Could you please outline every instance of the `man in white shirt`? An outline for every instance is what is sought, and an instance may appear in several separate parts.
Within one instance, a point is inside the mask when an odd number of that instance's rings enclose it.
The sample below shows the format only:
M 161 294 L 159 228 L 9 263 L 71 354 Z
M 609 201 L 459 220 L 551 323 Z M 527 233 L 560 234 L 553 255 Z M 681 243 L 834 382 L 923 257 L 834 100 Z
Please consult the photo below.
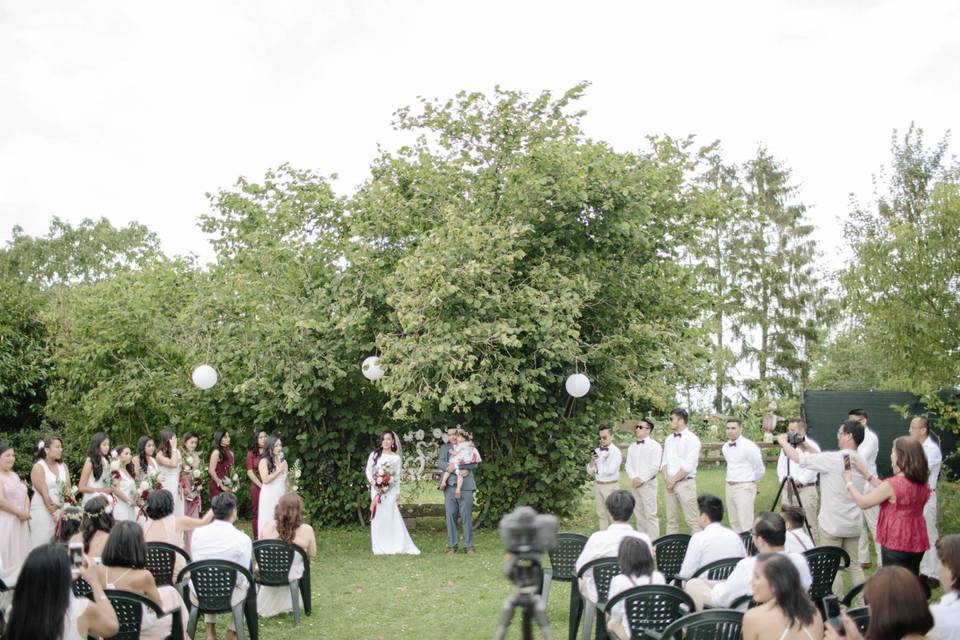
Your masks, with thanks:
M 858 454 L 864 461 L 870 474 L 877 477 L 877 466 L 876 462 L 879 450 L 879 437 L 868 425 L 869 418 L 866 410 L 859 408 L 848 411 L 848 420 L 858 421 L 864 428 L 864 441 L 858 448 Z M 879 546 L 876 542 L 876 531 L 879 512 L 879 506 L 876 506 L 863 510 L 863 518 L 867 525 L 861 529 L 858 550 L 858 556 L 851 556 L 851 562 L 856 562 L 859 558 L 862 568 L 870 568 L 872 564 L 872 558 L 870 550 L 870 538 L 874 540 L 879 561 Z M 868 492 L 872 489 L 868 483 L 866 487 Z
M 929 550 L 924 554 L 920 567 L 921 575 L 930 580 L 938 581 L 937 561 L 934 546 L 938 538 L 938 532 L 936 524 L 937 514 L 937 499 L 936 488 L 942 464 L 942 455 L 939 445 L 929 432 L 929 422 L 926 417 L 914 416 L 909 424 L 909 435 L 916 441 L 920 442 L 927 460 L 929 471 L 929 484 L 931 492 L 924 509 L 924 514 L 930 546 Z
M 598 429 L 600 445 L 592 451 L 591 459 L 587 466 L 587 472 L 594 477 L 594 488 L 595 508 L 598 521 L 598 529 L 602 530 L 607 528 L 610 522 L 605 504 L 608 497 L 619 488 L 619 477 L 622 455 L 618 446 L 613 443 L 613 431 L 611 426 L 603 426 Z
M 784 546 L 787 552 L 791 552 L 802 553 L 817 546 L 808 534 L 804 526 L 805 522 L 805 516 L 804 512 L 800 507 L 794 506 L 782 506 L 780 514 L 786 525 L 786 538 Z
M 805 518 L 810 527 L 814 540 L 818 539 L 818 530 L 817 521 L 818 517 L 819 497 L 817 487 L 818 475 L 815 471 L 804 469 L 791 462 L 781 449 L 778 459 L 777 466 L 778 481 L 782 483 L 788 475 L 793 478 L 796 489 L 796 495 L 789 481 L 784 486 L 781 504 L 788 506 L 802 506 Z M 818 452 L 822 449 L 815 440 L 809 436 L 807 426 L 804 420 L 800 418 L 793 418 L 788 421 L 787 431 L 803 438 L 807 445 L 806 452 Z
M 864 571 L 857 559 L 858 547 L 863 518 L 861 510 L 849 495 L 843 476 L 846 456 L 857 456 L 856 452 L 864 437 L 864 428 L 859 422 L 847 420 L 841 424 L 837 434 L 839 451 L 811 452 L 805 448 L 806 443 L 800 443 L 802 453 L 788 443 L 787 434 L 780 434 L 778 441 L 784 452 L 791 460 L 803 467 L 820 473 L 821 502 L 818 520 L 821 546 L 835 546 L 843 549 L 852 558 L 848 570 L 853 587 L 864 582 Z M 834 593 L 840 597 L 844 596 L 842 575 L 838 572 L 834 585 Z M 852 482 L 860 492 L 866 481 L 854 469 Z
M 234 525 L 237 516 L 236 509 L 237 504 L 235 495 L 229 492 L 220 494 L 213 499 L 212 504 L 214 519 L 211 523 L 200 527 L 194 530 L 191 541 L 191 556 L 193 561 L 210 560 L 227 560 L 249 569 L 251 565 L 252 555 L 252 542 L 249 536 L 237 529 Z M 243 576 L 239 576 L 230 604 L 234 607 L 245 599 L 249 585 Z M 207 638 L 216 638 L 216 614 L 206 614 Z M 231 615 L 227 635 L 227 640 L 236 639 L 234 622 Z M 191 589 L 191 597 L 193 604 L 197 604 L 194 593 Z
M 637 530 L 646 533 L 653 541 L 659 537 L 659 519 L 657 514 L 658 472 L 662 457 L 662 447 L 652 436 L 653 422 L 647 419 L 641 419 L 635 428 L 636 441 L 628 449 L 625 470 L 631 482 L 633 496 L 636 503 L 634 510 Z
M 695 478 L 698 465 L 701 446 L 700 439 L 687 428 L 688 413 L 685 409 L 676 408 L 671 411 L 671 428 L 673 433 L 667 436 L 663 448 L 663 461 L 660 468 L 665 480 L 665 508 L 667 520 L 666 534 L 679 533 L 679 514 L 683 514 L 692 534 L 701 531 L 697 502 L 697 490 Z
M 703 494 L 697 498 L 699 523 L 702 530 L 696 533 L 691 537 L 684 560 L 676 577 L 685 580 L 690 579 L 697 570 L 706 565 L 717 560 L 735 557 L 742 558 L 748 554 L 739 535 L 722 524 L 724 509 L 722 501 L 712 494 Z
M 695 579 L 688 581 L 684 589 L 692 598 L 698 610 L 703 609 L 704 605 L 729 608 L 736 599 L 745 595 L 752 595 L 751 582 L 757 556 L 745 558 L 739 562 L 726 580 L 718 581 Z M 801 584 L 804 590 L 808 590 L 812 582 L 812 578 L 806 558 L 802 554 L 785 551 L 786 526 L 783 518 L 771 512 L 760 513 L 752 527 L 753 540 L 758 550 L 758 554 L 777 553 L 786 555 L 793 563 L 800 574 Z
M 731 419 L 726 422 L 725 429 L 727 440 L 722 447 L 721 452 L 726 462 L 726 506 L 731 529 L 738 533 L 750 530 L 754 519 L 754 511 L 757 492 L 757 484 L 765 472 L 761 451 L 757 445 L 742 435 L 742 424 L 739 420 Z
M 617 557 L 621 541 L 627 537 L 634 537 L 645 541 L 652 555 L 654 553 L 651 540 L 646 534 L 635 530 L 629 525 L 629 519 L 636 503 L 629 491 L 617 489 L 607 499 L 605 505 L 613 522 L 606 528 L 591 534 L 575 564 L 575 568 L 577 572 L 590 561 L 605 557 Z M 580 591 L 589 602 L 596 603 L 597 593 L 592 572 L 587 572 L 580 581 Z

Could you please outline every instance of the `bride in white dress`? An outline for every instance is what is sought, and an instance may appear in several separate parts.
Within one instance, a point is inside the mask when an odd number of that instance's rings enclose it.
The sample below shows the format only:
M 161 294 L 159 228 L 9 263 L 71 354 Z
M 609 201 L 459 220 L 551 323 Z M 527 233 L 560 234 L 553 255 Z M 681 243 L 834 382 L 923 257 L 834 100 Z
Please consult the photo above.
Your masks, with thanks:
M 393 432 L 387 431 L 380 435 L 376 448 L 368 457 L 365 474 L 371 485 L 371 530 L 372 550 L 375 555 L 406 554 L 420 555 L 420 551 L 415 545 L 410 537 L 400 513 L 397 502 L 400 490 L 400 480 L 402 469 L 398 440 Z M 388 491 L 380 495 L 374 481 L 388 469 L 391 473 L 391 480 Z
M 278 437 L 267 437 L 258 467 L 262 483 L 259 500 L 258 511 L 258 531 L 265 531 L 268 525 L 274 521 L 276 508 L 282 496 L 286 493 L 288 464 L 283 458 L 282 443 Z

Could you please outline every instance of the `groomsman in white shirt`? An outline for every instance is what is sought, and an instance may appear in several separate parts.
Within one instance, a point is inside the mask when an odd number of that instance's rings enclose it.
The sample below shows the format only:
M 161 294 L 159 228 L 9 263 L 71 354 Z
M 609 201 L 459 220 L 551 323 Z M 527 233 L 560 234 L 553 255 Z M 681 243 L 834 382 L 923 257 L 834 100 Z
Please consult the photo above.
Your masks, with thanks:
M 818 523 L 819 496 L 817 488 L 818 475 L 816 471 L 805 469 L 794 463 L 788 464 L 788 459 L 782 449 L 778 458 L 777 467 L 778 481 L 782 482 L 787 475 L 793 478 L 796 489 L 796 495 L 789 482 L 784 486 L 782 495 L 781 504 L 787 506 L 802 506 L 804 516 L 813 533 L 814 540 L 818 540 Z M 821 448 L 817 442 L 809 436 L 807 426 L 804 420 L 800 418 L 791 418 L 788 422 L 788 431 L 802 437 L 806 446 L 805 451 L 811 453 L 820 452 Z
M 660 468 L 665 480 L 665 508 L 667 521 L 666 534 L 679 533 L 679 517 L 681 512 L 689 527 L 691 534 L 701 531 L 697 501 L 697 488 L 695 478 L 698 465 L 701 446 L 700 439 L 687 428 L 688 413 L 685 409 L 676 408 L 671 411 L 671 428 L 673 433 L 667 436 L 663 448 L 663 461 Z
M 720 450 L 726 462 L 726 505 L 730 528 L 737 533 L 750 530 L 753 524 L 757 484 L 765 473 L 765 469 L 760 449 L 757 445 L 742 435 L 742 424 L 739 420 L 731 419 L 726 422 L 725 429 L 727 441 Z
M 662 446 L 652 437 L 653 421 L 646 419 L 641 419 L 635 428 L 636 442 L 628 447 L 625 469 L 631 483 L 631 489 L 635 502 L 634 512 L 637 530 L 646 533 L 652 541 L 659 537 L 659 519 L 657 513 L 657 501 L 658 485 L 657 476 L 662 456 Z
M 876 462 L 879 450 L 879 440 L 876 432 L 869 428 L 868 424 L 869 418 L 867 411 L 861 408 L 856 408 L 848 411 L 848 420 L 859 422 L 864 428 L 864 440 L 858 447 L 858 454 L 864 461 L 871 475 L 877 476 L 877 466 Z M 870 552 L 870 538 L 873 538 L 876 547 L 879 563 L 879 547 L 876 542 L 876 531 L 879 512 L 879 505 L 863 510 L 863 518 L 868 526 L 861 529 L 858 552 L 859 558 L 862 568 L 869 568 L 872 564 L 872 558 Z M 866 487 L 869 492 L 869 482 Z M 851 557 L 851 561 L 857 560 Z
M 613 429 L 609 426 L 603 426 L 598 429 L 600 445 L 592 451 L 591 459 L 587 466 L 587 472 L 594 477 L 594 488 L 595 508 L 598 519 L 598 530 L 604 530 L 611 524 L 606 506 L 607 497 L 619 488 L 619 474 L 622 461 L 622 455 L 618 446 L 613 443 Z
M 937 558 L 934 546 L 938 538 L 938 531 L 936 526 L 937 512 L 937 497 L 936 488 L 942 464 L 942 455 L 939 445 L 929 432 L 929 422 L 926 417 L 914 416 L 909 424 L 909 435 L 915 440 L 921 443 L 929 467 L 929 484 L 931 492 L 924 509 L 924 516 L 926 523 L 930 549 L 924 554 L 920 567 L 921 575 L 929 581 L 938 582 Z M 949 586 L 943 585 L 945 589 Z

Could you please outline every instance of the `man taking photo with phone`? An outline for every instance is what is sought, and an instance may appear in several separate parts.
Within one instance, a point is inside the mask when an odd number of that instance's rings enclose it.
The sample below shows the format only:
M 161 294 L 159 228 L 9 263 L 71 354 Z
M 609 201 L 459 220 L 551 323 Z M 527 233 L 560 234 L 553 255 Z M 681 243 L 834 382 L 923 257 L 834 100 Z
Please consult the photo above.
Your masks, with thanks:
M 789 443 L 787 434 L 779 434 L 778 441 L 785 455 L 802 468 L 820 472 L 821 501 L 818 519 L 821 546 L 834 546 L 843 549 L 852 558 L 848 570 L 854 587 L 864 582 L 864 572 L 858 561 L 859 539 L 862 527 L 862 513 L 847 491 L 843 473 L 851 470 L 849 456 L 857 456 L 857 448 L 864 440 L 864 427 L 859 422 L 848 420 L 841 423 L 837 433 L 839 451 L 813 452 L 799 450 Z M 842 597 L 844 593 L 842 575 L 838 573 L 833 586 L 834 593 Z M 854 471 L 851 481 L 861 493 L 866 479 Z M 803 448 L 805 443 L 800 443 L 799 447 Z

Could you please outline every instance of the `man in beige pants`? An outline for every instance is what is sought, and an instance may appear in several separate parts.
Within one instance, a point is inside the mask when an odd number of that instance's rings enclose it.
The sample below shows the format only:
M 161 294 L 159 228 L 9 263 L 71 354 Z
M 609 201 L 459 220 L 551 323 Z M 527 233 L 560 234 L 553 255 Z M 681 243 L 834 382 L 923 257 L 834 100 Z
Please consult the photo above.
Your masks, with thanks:
M 820 472 L 821 502 L 818 520 L 820 531 L 820 545 L 838 547 L 846 551 L 851 560 L 848 572 L 851 579 L 851 588 L 864 582 L 864 571 L 857 559 L 863 517 L 862 512 L 849 494 L 843 476 L 845 469 L 850 469 L 844 461 L 847 456 L 858 456 L 857 447 L 864 441 L 864 428 L 859 422 L 848 420 L 842 423 L 837 434 L 839 450 L 814 453 L 801 453 L 788 442 L 786 434 L 780 434 L 778 441 L 784 452 L 792 460 L 803 468 Z M 833 588 L 835 594 L 840 598 L 845 594 L 842 575 L 838 572 Z M 857 489 L 862 492 L 866 480 L 854 471 L 852 482 Z
M 699 438 L 687 428 L 688 413 L 685 409 L 676 408 L 671 411 L 671 428 L 673 433 L 667 436 L 663 448 L 663 459 L 660 469 L 665 481 L 665 506 L 667 521 L 666 534 L 679 533 L 679 515 L 682 514 L 690 529 L 691 534 L 701 531 L 695 476 L 698 467 L 701 444 Z
M 652 541 L 659 537 L 659 518 L 657 514 L 657 495 L 658 485 L 657 476 L 662 457 L 662 446 L 652 437 L 653 423 L 647 419 L 641 419 L 635 428 L 636 442 L 630 445 L 627 452 L 625 470 L 631 482 L 631 488 L 635 503 L 634 512 L 637 530 L 646 533 Z
M 782 506 L 802 506 L 805 519 L 812 532 L 814 542 L 819 540 L 818 518 L 819 496 L 817 488 L 818 474 L 814 471 L 801 468 L 797 463 L 788 463 L 788 458 L 782 450 L 778 458 L 777 467 L 778 481 L 782 483 L 788 475 L 793 479 L 796 490 L 795 494 L 792 485 L 788 481 L 784 486 L 782 497 Z M 801 450 L 810 453 L 816 453 L 821 451 L 819 444 L 809 436 L 805 421 L 798 417 L 788 420 L 788 431 L 803 438 Z
M 594 487 L 595 509 L 598 519 L 598 530 L 605 530 L 610 524 L 609 514 L 606 505 L 607 498 L 619 488 L 619 477 L 622 455 L 618 446 L 613 443 L 613 431 L 611 426 L 603 426 L 598 429 L 600 445 L 592 451 L 591 459 L 587 466 L 587 470 L 594 478 Z
M 757 484 L 763 476 L 765 472 L 761 451 L 757 445 L 742 435 L 742 424 L 739 420 L 731 419 L 726 422 L 725 429 L 727 441 L 720 450 L 726 462 L 726 505 L 730 528 L 737 533 L 751 530 L 753 524 Z

